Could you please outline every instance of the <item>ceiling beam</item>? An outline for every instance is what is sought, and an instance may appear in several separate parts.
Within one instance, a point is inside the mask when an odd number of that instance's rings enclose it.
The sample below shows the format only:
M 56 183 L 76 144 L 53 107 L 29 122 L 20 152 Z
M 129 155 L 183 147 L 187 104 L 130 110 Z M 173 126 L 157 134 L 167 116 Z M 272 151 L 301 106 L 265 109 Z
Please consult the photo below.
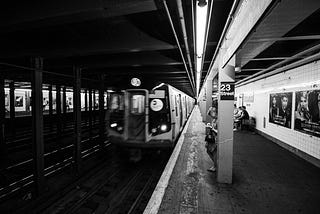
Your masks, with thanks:
M 244 59 L 248 59 L 250 61 L 265 61 L 280 60 L 284 60 L 289 58 L 291 57 L 266 57 L 262 58 L 241 58 Z
M 260 79 L 264 77 L 265 76 L 267 76 L 272 75 L 268 73 L 274 73 L 280 70 L 286 68 L 284 67 L 289 67 L 295 64 L 299 64 L 301 62 L 305 62 L 309 60 L 312 60 L 318 56 L 317 54 L 304 58 L 299 61 L 291 63 L 290 62 L 291 60 L 296 58 L 305 56 L 316 51 L 319 53 L 318 51 L 320 50 L 320 44 L 319 44 L 300 52 L 293 56 L 289 59 L 281 61 L 280 62 L 273 65 L 256 73 L 251 76 L 247 77 L 240 82 L 237 86 L 238 87 Z M 316 56 L 316 57 L 313 56 L 317 55 Z
M 241 69 L 241 73 L 243 71 L 260 71 L 264 69 L 265 68 L 253 68 L 251 69 Z
M 274 37 L 266 38 L 252 39 L 248 41 L 248 43 L 252 43 L 269 42 L 286 41 L 291 41 L 308 40 L 320 40 L 320 35 L 308 35 L 306 36 L 301 36 L 283 37 Z
M 304 4 L 301 4 L 301 0 L 292 0 L 288 1 L 274 1 L 279 3 L 275 7 L 261 22 L 252 32 L 247 41 L 243 44 L 241 48 L 237 54 L 243 57 L 243 60 L 240 56 L 239 62 L 242 66 L 246 65 L 250 59 L 254 58 L 270 47 L 279 39 L 287 40 L 294 39 L 313 39 L 310 37 L 285 37 L 291 30 L 303 23 L 303 20 L 305 20 L 312 14 L 319 9 L 320 5 L 320 1 L 308 0 L 304 0 Z M 299 35 L 302 36 L 306 36 L 302 31 Z M 272 40 L 263 42 L 262 43 L 263 39 Z M 252 43 L 251 40 L 257 41 Z
M 35 5 L 29 2 L 21 2 L 19 7 L 14 3 L 5 7 L 0 11 L 2 15 L 0 21 L 1 32 L 13 32 L 19 30 L 53 26 L 84 22 L 101 18 L 106 18 L 150 11 L 157 10 L 154 0 L 128 0 L 124 1 L 114 0 L 103 1 L 95 0 L 86 1 L 70 0 L 68 1 L 60 0 L 50 2 L 44 1 L 37 1 Z

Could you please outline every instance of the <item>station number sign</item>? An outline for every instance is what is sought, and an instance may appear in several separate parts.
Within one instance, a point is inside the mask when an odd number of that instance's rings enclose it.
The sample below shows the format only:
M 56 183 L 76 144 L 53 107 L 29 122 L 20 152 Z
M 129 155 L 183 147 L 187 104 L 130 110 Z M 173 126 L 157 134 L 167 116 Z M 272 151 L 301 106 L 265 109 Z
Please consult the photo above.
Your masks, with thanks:
M 235 93 L 234 86 L 234 82 L 221 82 L 220 87 L 220 100 L 234 100 L 234 91 Z

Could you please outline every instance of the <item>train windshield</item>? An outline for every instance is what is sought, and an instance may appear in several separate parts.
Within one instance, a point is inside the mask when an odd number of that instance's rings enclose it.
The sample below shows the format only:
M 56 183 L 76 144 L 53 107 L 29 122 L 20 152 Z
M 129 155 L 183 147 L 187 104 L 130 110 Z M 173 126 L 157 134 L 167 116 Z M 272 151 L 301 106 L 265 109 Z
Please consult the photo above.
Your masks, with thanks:
M 156 90 L 152 91 L 149 95 L 149 104 L 150 108 L 149 115 L 149 131 L 152 135 L 156 135 L 164 133 L 170 131 L 171 127 L 170 112 L 169 102 L 168 91 L 168 86 L 164 85 L 162 86 Z
M 131 100 L 131 108 L 130 110 L 131 114 L 141 114 L 145 112 L 145 96 L 143 95 L 132 95 Z
M 111 95 L 110 93 L 110 110 L 113 111 L 119 111 L 124 110 L 124 98 L 123 94 L 112 93 Z
M 110 128 L 111 129 L 119 133 L 123 133 L 124 129 L 124 93 L 111 93 L 110 96 L 109 104 L 110 114 L 109 116 Z

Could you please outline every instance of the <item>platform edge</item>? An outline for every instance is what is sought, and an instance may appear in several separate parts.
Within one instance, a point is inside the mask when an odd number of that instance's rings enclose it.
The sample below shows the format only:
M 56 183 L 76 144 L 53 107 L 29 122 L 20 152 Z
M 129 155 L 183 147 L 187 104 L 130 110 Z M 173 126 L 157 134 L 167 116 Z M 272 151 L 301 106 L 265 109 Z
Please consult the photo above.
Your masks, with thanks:
M 153 193 L 143 213 L 144 214 L 154 214 L 158 213 L 158 211 L 162 202 L 163 197 L 164 195 L 174 168 L 176 164 L 179 155 L 184 141 L 186 131 L 187 131 L 190 122 L 196 109 L 199 107 L 195 106 L 183 130 L 171 156 L 169 160 Z

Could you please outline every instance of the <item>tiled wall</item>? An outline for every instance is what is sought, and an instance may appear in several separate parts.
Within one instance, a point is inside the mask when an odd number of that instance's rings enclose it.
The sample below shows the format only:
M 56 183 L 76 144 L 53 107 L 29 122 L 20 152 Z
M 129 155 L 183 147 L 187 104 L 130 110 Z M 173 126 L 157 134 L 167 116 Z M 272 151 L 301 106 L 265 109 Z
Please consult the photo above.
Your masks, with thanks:
M 320 90 L 320 60 L 288 71 L 280 73 L 276 75 L 236 88 L 236 95 L 238 98 L 238 106 L 241 99 L 239 99 L 239 94 L 250 94 L 254 93 L 254 97 L 253 102 L 245 102 L 243 103 L 247 108 L 250 115 L 256 118 L 256 128 L 261 131 L 278 139 L 320 160 L 320 138 L 313 136 L 294 130 L 294 117 L 295 91 L 307 90 L 311 90 L 315 89 Z M 292 119 L 291 117 L 292 124 L 291 129 L 278 125 L 269 122 L 269 101 L 270 93 L 278 93 L 280 92 L 293 92 L 292 109 Z M 265 117 L 266 122 L 266 126 L 263 128 L 263 121 Z

